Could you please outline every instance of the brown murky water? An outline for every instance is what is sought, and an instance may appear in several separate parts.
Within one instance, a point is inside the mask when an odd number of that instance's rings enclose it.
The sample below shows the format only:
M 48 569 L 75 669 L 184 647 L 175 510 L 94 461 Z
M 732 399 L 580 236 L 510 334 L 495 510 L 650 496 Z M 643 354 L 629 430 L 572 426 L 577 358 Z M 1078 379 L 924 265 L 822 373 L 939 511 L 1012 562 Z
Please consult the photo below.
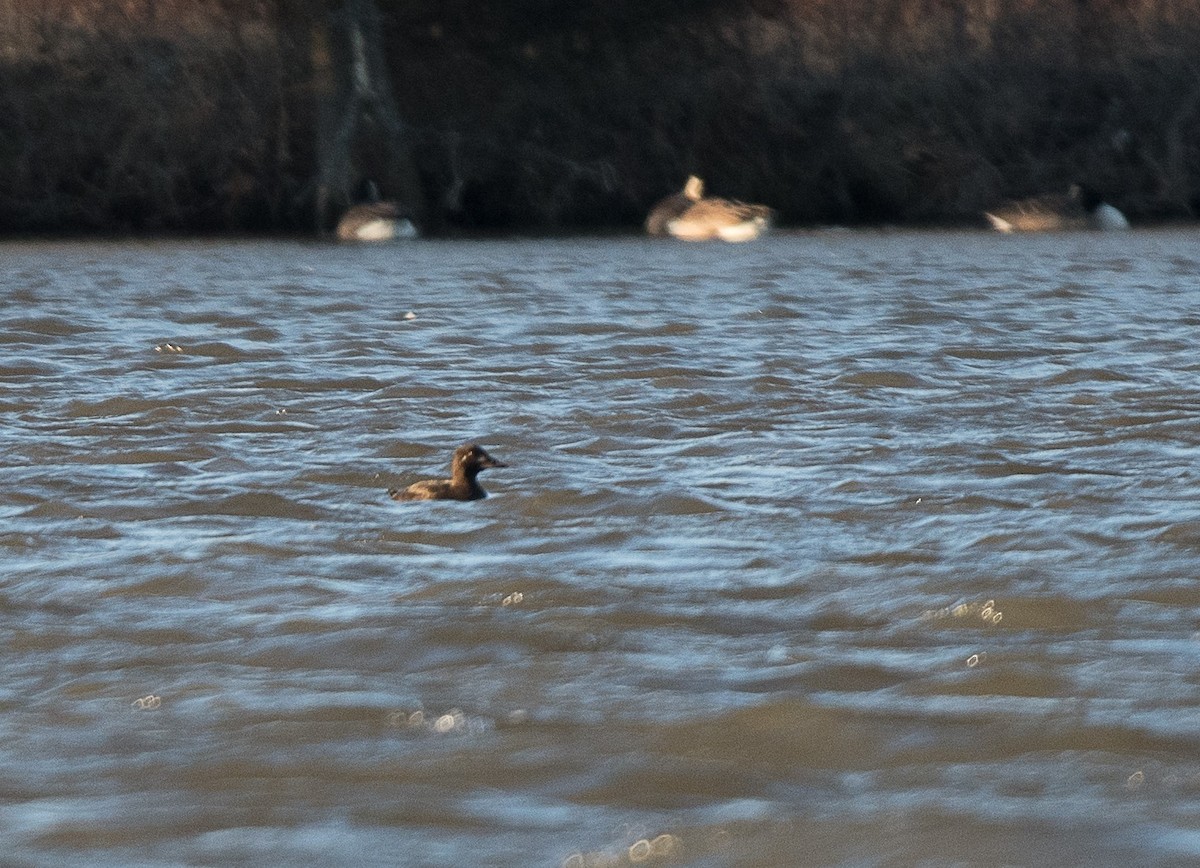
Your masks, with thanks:
M 1200 857 L 1200 247 L 1191 231 L 1020 238 L 977 233 L 783 234 L 746 246 L 687 246 L 638 238 L 434 243 L 360 249 L 270 242 L 38 243 L 0 245 L 0 412 L 5 484 L 0 489 L 0 835 L 10 865 L 604 865 L 789 866 L 1194 864 Z M 392 503 L 386 487 L 443 473 L 453 447 L 473 439 L 513 466 L 480 477 L 493 496 L 477 503 Z

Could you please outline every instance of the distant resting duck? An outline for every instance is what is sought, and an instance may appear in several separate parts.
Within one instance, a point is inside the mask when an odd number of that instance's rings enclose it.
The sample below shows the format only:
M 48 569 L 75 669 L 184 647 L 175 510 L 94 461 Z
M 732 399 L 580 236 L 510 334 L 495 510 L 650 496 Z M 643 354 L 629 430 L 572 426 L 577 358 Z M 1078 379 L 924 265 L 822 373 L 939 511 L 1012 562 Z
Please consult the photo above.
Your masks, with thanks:
M 341 241 L 385 241 L 416 238 L 418 234 L 416 227 L 406 215 L 405 210 L 395 201 L 380 201 L 378 189 L 373 181 L 367 183 L 367 201 L 350 207 L 341 217 L 336 227 L 336 237 Z
M 660 236 L 668 234 L 668 223 L 677 218 L 703 198 L 703 181 L 695 175 L 689 176 L 682 191 L 669 195 L 658 202 L 650 211 L 645 222 L 645 230 L 649 235 Z
M 704 197 L 702 179 L 690 175 L 682 191 L 664 198 L 652 208 L 645 222 L 645 229 L 649 235 L 669 235 L 682 240 L 697 241 L 716 239 L 732 242 L 752 240 L 770 228 L 773 212 L 767 206 L 750 204 L 714 197 Z
M 388 494 L 392 499 L 400 501 L 423 500 L 450 500 L 467 501 L 485 498 L 487 494 L 475 478 L 483 469 L 508 467 L 508 465 L 493 458 L 479 445 L 471 443 L 460 446 L 454 453 L 451 464 L 451 478 L 442 480 L 426 480 L 414 483 L 404 489 L 389 489 Z
M 1004 233 L 1090 229 L 1095 230 L 1123 230 L 1129 228 L 1129 223 L 1120 210 L 1104 201 L 1095 191 L 1083 185 L 1073 184 L 1066 194 L 1053 194 L 1012 202 L 984 214 L 993 228 Z

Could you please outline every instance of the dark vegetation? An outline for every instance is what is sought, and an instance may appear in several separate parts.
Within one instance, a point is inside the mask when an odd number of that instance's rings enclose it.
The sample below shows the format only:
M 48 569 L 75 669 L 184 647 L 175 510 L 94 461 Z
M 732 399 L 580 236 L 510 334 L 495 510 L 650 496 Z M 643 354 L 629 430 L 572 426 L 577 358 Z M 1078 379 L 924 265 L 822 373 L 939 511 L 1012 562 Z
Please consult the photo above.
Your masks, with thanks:
M 1191 218 L 1200 210 L 1200 0 L 504 0 L 343 0 L 11 0 L 0 8 L 0 231 L 310 231 L 344 204 L 362 179 L 377 178 L 386 194 L 408 199 L 429 229 L 555 229 L 637 226 L 650 204 L 696 172 L 713 193 L 769 203 L 786 223 L 965 222 L 996 200 L 1089 182 L 1137 220 Z M 384 112 L 338 127 L 359 109 L 347 102 L 355 57 L 349 35 L 357 20 L 384 65 Z

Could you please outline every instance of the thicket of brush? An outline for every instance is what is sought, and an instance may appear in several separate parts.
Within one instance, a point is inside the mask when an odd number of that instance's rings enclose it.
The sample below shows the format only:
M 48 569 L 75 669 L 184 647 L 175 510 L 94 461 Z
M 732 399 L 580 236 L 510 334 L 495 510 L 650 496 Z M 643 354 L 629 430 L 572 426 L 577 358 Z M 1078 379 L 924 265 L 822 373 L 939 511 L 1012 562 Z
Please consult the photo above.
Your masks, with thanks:
M 1186 218 L 1200 210 L 1200 0 L 725 0 L 575 0 L 513 0 L 500 4 L 471 0 L 378 0 L 391 79 L 435 224 L 476 228 L 551 229 L 637 225 L 649 204 L 696 172 L 714 193 L 769 203 L 790 223 L 969 222 L 995 200 L 1089 182 L 1136 219 Z M 311 0 L 129 0 L 125 3 L 11 0 L 0 12 L 0 225 L 5 231 L 295 231 L 310 227 L 316 171 L 314 54 L 338 4 Z M 368 149 L 355 169 L 372 176 Z

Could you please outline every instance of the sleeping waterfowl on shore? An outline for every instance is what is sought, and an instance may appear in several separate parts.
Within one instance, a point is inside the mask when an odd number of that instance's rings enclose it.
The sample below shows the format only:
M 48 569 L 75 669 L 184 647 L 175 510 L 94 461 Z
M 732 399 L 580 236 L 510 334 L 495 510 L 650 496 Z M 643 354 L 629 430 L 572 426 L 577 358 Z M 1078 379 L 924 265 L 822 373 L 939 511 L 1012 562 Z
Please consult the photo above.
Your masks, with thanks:
M 408 217 L 404 208 L 396 201 L 380 200 L 377 186 L 372 182 L 367 183 L 367 201 L 352 206 L 341 216 L 336 229 L 336 237 L 341 241 L 385 241 L 415 238 L 418 234 L 416 227 Z
M 748 204 L 716 197 L 704 197 L 703 182 L 697 176 L 690 176 L 683 190 L 660 201 L 651 210 L 645 222 L 646 233 L 653 235 L 668 235 L 682 240 L 695 241 L 718 239 L 731 242 L 752 240 L 768 230 L 774 213 L 767 206 Z
M 501 468 L 509 466 L 493 458 L 479 445 L 470 442 L 456 449 L 451 462 L 451 477 L 447 479 L 419 481 L 403 489 L 389 489 L 388 494 L 392 499 L 400 501 L 423 500 L 450 500 L 467 501 L 485 498 L 487 494 L 476 479 L 480 471 L 490 468 Z
M 1106 202 L 1091 188 L 1074 183 L 1065 194 L 1053 194 L 1015 201 L 983 214 L 993 228 L 1004 233 L 1092 229 L 1090 230 L 1121 230 L 1129 228 L 1129 223 L 1121 211 Z

